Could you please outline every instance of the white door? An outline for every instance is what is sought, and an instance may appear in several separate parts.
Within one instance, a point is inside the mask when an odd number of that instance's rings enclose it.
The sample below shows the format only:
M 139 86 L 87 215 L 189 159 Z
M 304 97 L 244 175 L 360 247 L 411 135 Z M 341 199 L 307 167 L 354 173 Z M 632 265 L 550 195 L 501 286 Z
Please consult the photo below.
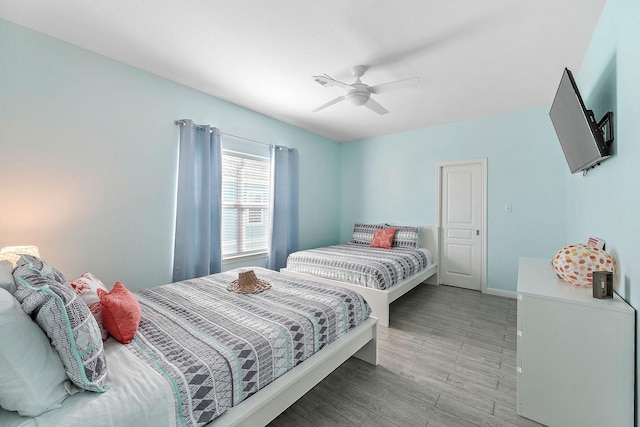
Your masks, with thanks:
M 443 284 L 478 290 L 483 289 L 483 271 L 484 247 L 483 243 L 484 231 L 484 184 L 483 161 L 469 161 L 444 164 L 440 166 L 440 214 L 442 235 L 440 281 Z

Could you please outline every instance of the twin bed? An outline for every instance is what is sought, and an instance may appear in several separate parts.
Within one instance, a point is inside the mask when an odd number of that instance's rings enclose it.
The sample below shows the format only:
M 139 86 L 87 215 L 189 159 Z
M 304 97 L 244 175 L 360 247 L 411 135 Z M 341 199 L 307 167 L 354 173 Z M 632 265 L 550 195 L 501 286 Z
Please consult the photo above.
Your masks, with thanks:
M 82 363 L 87 353 L 103 349 L 102 360 L 107 361 L 102 392 L 81 390 L 71 376 L 63 380 L 64 396 L 40 414 L 22 416 L 13 410 L 0 409 L 0 426 L 26 427 L 56 425 L 77 426 L 91 425 L 182 426 L 265 426 L 351 356 L 377 365 L 377 324 L 388 325 L 390 303 L 429 278 L 437 278 L 437 228 L 427 227 L 418 231 L 407 228 L 398 233 L 391 249 L 368 248 L 370 228 L 356 223 L 353 242 L 336 248 L 318 248 L 313 255 L 321 254 L 319 264 L 308 261 L 309 253 L 291 254 L 288 265 L 280 273 L 260 268 L 252 268 L 259 279 L 270 284 L 270 288 L 259 293 L 241 294 L 229 291 L 228 286 L 245 268 L 143 290 L 134 294 L 142 310 L 136 337 L 126 346 L 110 337 L 102 344 L 99 333 L 97 341 L 68 353 Z M 0 359 L 33 351 L 29 343 L 41 340 L 50 351 L 47 338 L 54 342 L 48 331 L 40 330 L 22 310 L 30 299 L 39 298 L 43 282 L 53 289 L 63 285 L 63 279 L 49 270 L 41 272 L 31 262 L 15 293 L 0 288 Z M 3 363 L 0 379 L 0 402 L 25 402 L 34 396 L 11 395 L 19 392 L 6 377 L 8 371 L 37 394 L 52 387 L 37 381 L 52 381 L 52 376 L 41 376 L 35 366 L 21 373 Z M 67 333 L 75 328 L 73 315 L 56 317 L 54 321 L 66 322 Z M 31 337 L 21 331 L 22 326 L 30 328 L 31 333 L 44 335 Z M 66 294 L 56 290 L 63 298 L 56 302 L 61 307 Z M 73 346 L 87 340 L 76 336 Z
M 418 285 L 426 281 L 438 284 L 438 227 L 415 227 L 399 226 L 391 249 L 373 248 L 369 246 L 374 230 L 393 226 L 383 225 L 355 224 L 352 241 L 344 244 L 295 252 L 288 257 L 287 266 L 279 271 L 285 275 L 343 287 L 359 293 L 363 296 L 372 308 L 372 316 L 376 317 L 380 325 L 389 327 L 389 305 L 394 301 Z

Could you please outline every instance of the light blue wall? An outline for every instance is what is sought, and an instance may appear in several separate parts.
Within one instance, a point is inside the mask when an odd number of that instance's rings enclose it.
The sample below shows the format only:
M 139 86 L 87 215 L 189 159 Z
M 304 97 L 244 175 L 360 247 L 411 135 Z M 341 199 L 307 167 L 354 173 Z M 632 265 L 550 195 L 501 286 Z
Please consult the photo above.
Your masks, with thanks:
M 627 260 L 635 258 L 634 234 L 628 232 L 639 203 L 633 194 L 639 145 L 632 142 L 639 132 L 632 126 L 638 116 L 638 29 L 638 5 L 629 0 L 612 0 L 606 7 L 583 66 L 577 76 L 587 102 L 599 113 L 615 104 L 617 133 L 616 156 L 584 178 L 569 174 L 547 114 L 546 107 L 342 144 L 336 143 L 193 90 L 1 20 L 0 52 L 2 56 L 0 170 L 2 181 L 16 184 L 0 189 L 4 207 L 0 212 L 0 244 L 37 243 L 45 256 L 72 275 L 87 270 L 108 275 L 114 266 L 125 275 L 106 279 L 128 279 L 141 287 L 168 281 L 171 254 L 177 150 L 174 118 L 184 118 L 220 126 L 223 131 L 300 148 L 301 154 L 301 248 L 348 240 L 353 221 L 364 221 L 427 224 L 435 223 L 436 169 L 437 162 L 482 158 L 488 158 L 488 287 L 514 291 L 518 255 L 550 257 L 559 246 L 595 235 L 606 239 L 619 258 L 624 287 L 638 274 Z M 611 206 L 604 219 L 593 196 L 599 195 Z M 504 203 L 512 203 L 513 213 L 504 213 Z
M 571 209 L 567 212 L 568 238 L 575 240 L 587 235 L 594 235 L 607 240 L 607 249 L 617 259 L 619 270 L 617 288 L 636 307 L 640 302 L 640 293 L 637 288 L 640 277 L 640 243 L 640 198 L 638 194 L 640 187 L 640 53 L 640 2 L 629 0 L 610 0 L 605 8 L 580 72 L 576 78 L 588 108 L 592 108 L 599 119 L 605 111 L 613 111 L 615 116 L 615 129 L 614 156 L 595 168 L 585 177 L 577 175 L 568 177 L 568 202 Z
M 339 147 L 337 143 L 202 93 L 13 24 L 0 19 L 0 207 L 0 247 L 15 244 L 34 244 L 39 246 L 42 256 L 71 278 L 90 270 L 111 287 L 116 279 L 133 289 L 168 283 L 171 277 L 178 143 L 178 131 L 172 120 L 183 118 L 219 126 L 224 132 L 298 148 L 300 153 L 300 246 L 304 248 L 335 243 L 338 239 L 339 213 L 336 207 L 339 202 Z
M 567 234 L 570 241 L 584 240 L 584 236 L 593 235 L 607 240 L 606 248 L 617 262 L 618 272 L 615 279 L 615 288 L 636 310 L 640 305 L 640 97 L 640 3 L 636 0 L 608 0 L 580 71 L 576 77 L 587 106 L 593 109 L 598 119 L 605 111 L 613 111 L 615 116 L 615 128 L 614 157 L 606 161 L 589 173 L 587 177 L 571 176 L 567 178 L 568 188 Z M 640 355 L 636 351 L 636 364 L 640 363 Z M 636 343 L 640 338 L 636 329 Z M 638 415 L 640 408 L 635 408 Z
M 564 245 L 565 223 L 565 174 L 567 166 L 545 107 L 470 121 L 400 133 L 343 144 L 341 148 L 341 241 L 348 241 L 354 221 L 385 222 L 419 225 L 435 225 L 437 188 L 436 165 L 441 162 L 487 158 L 488 189 L 487 223 L 488 247 L 487 283 L 489 288 L 512 291 L 516 290 L 518 256 L 552 257 L 556 250 Z M 504 213 L 505 203 L 512 204 L 512 213 Z
M 348 241 L 353 223 L 357 221 L 432 224 L 435 220 L 436 177 L 435 166 L 438 162 L 486 157 L 488 161 L 488 287 L 509 290 L 516 290 L 517 260 L 518 256 L 552 257 L 556 250 L 567 244 L 585 241 L 591 235 L 607 240 L 607 249 L 617 261 L 616 290 L 634 307 L 640 306 L 640 78 L 640 2 L 633 0 L 608 0 L 580 70 L 573 70 L 587 107 L 593 109 L 598 119 L 607 111 L 614 111 L 616 138 L 614 147 L 615 155 L 584 177 L 580 174 L 571 175 L 548 117 L 548 107 L 348 143 L 341 146 L 341 241 Z M 507 215 L 503 210 L 505 202 L 513 203 L 513 213 Z

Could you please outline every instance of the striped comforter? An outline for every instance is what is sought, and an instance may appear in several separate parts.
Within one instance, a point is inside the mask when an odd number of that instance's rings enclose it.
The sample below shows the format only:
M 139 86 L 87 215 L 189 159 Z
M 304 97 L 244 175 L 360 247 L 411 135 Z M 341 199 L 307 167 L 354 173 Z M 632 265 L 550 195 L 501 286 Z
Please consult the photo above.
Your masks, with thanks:
M 255 269 L 257 276 L 271 283 L 272 288 L 258 294 L 242 295 L 226 290 L 227 283 L 237 278 L 237 273 L 223 273 L 144 290 L 137 294 L 142 310 L 142 317 L 137 336 L 127 348 L 166 379 L 174 394 L 177 425 L 203 425 L 211 421 L 231 407 L 240 403 L 321 349 L 364 321 L 370 313 L 370 308 L 359 294 L 337 287 L 332 287 L 292 278 L 265 269 Z
M 425 249 L 416 249 L 395 247 L 391 249 L 373 248 L 367 245 L 348 243 L 324 247 L 296 252 L 289 255 L 287 262 L 287 269 L 298 272 L 381 290 L 388 288 L 428 267 L 432 262 L 431 253 Z

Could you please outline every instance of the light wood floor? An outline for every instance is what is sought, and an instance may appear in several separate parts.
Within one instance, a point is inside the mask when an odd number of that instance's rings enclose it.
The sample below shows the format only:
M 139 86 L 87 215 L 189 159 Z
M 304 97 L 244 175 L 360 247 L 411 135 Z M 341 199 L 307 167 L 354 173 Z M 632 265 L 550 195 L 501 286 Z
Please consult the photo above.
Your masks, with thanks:
M 421 285 L 391 305 L 390 328 L 379 327 L 379 350 L 380 364 L 375 367 L 352 357 L 272 422 L 272 427 L 301 426 L 540 426 L 534 422 L 516 415 L 516 301 L 508 298 L 484 295 L 479 292 L 446 286 Z

